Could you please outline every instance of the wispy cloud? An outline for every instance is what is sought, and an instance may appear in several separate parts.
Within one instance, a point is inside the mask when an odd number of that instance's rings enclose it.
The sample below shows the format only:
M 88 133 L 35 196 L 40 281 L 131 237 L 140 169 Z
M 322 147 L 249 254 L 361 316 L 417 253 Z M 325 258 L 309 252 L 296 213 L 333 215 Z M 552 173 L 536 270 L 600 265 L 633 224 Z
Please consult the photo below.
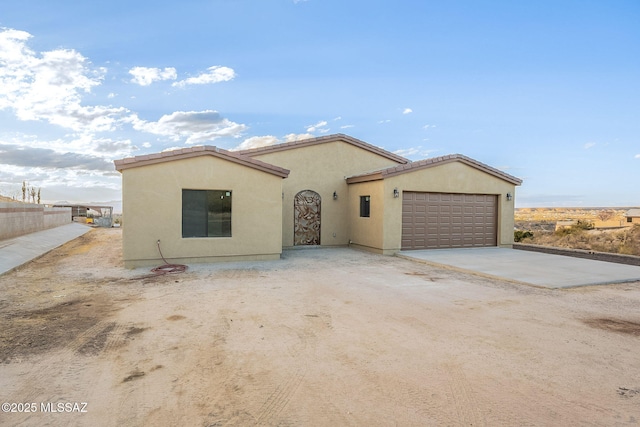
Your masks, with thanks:
M 640 154 L 636 154 L 634 157 L 634 158 L 639 159 L 640 159 Z
M 595 142 L 587 142 L 589 143 L 585 143 L 583 147 L 586 151 L 587 150 L 597 145 L 596 144 Z
M 314 135 L 308 133 L 302 134 L 298 134 L 292 133 L 286 135 L 281 139 L 271 135 L 251 137 L 245 140 L 240 144 L 231 150 L 242 150 L 254 148 L 258 148 L 277 144 L 281 143 L 292 142 L 312 138 L 314 138 Z
M 315 132 L 325 133 L 329 131 L 330 129 L 324 127 L 327 126 L 328 122 L 324 120 L 317 122 L 316 124 L 307 126 L 307 127 L 306 131 L 310 133 Z
M 205 110 L 203 111 L 188 111 L 190 112 L 178 111 L 168 115 L 164 115 L 157 121 L 153 122 L 145 121 L 136 117 L 132 119 L 132 126 L 137 130 L 168 137 L 173 141 L 177 141 L 182 138 L 186 138 L 185 144 L 197 144 L 214 140 L 221 137 L 239 137 L 247 128 L 244 124 L 239 124 L 222 117 L 217 111 L 211 110 Z
M 405 115 L 408 114 L 412 113 L 414 111 L 410 108 L 405 108 L 402 113 L 403 114 Z
M 436 125 L 428 124 L 423 126 L 423 129 L 427 130 L 430 129 L 438 127 Z
M 69 152 L 61 153 L 51 149 L 26 147 L 25 146 L 10 144 L 0 144 L 0 160 L 4 164 L 27 167 L 35 167 L 47 169 L 60 169 L 89 170 L 108 171 L 113 170 L 113 163 L 101 157 Z
M 130 81 L 145 87 L 156 81 L 169 80 L 173 80 L 177 79 L 177 72 L 175 68 L 170 67 L 162 69 L 158 68 L 135 67 L 129 70 L 129 72 L 133 77 Z
M 240 144 L 232 150 L 243 150 L 268 146 L 276 144 L 280 142 L 277 137 L 270 135 L 265 136 L 257 136 L 251 137 L 245 140 Z
M 400 149 L 393 152 L 395 154 L 415 160 L 422 159 L 428 157 L 433 153 L 439 151 L 436 149 L 426 149 L 421 146 L 413 147 L 404 149 Z
M 236 75 L 234 70 L 225 66 L 213 66 L 208 68 L 206 73 L 203 73 L 195 77 L 192 77 L 173 83 L 173 86 L 182 87 L 189 85 L 194 85 L 211 84 L 233 80 Z

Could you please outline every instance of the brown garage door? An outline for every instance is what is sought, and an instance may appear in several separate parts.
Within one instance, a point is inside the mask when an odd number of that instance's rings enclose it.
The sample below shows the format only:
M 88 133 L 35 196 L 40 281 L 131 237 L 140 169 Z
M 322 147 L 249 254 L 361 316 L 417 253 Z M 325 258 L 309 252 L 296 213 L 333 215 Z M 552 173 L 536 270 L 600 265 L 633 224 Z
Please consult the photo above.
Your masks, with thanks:
M 493 246 L 497 245 L 497 195 L 461 194 L 410 192 L 403 192 L 402 250 Z

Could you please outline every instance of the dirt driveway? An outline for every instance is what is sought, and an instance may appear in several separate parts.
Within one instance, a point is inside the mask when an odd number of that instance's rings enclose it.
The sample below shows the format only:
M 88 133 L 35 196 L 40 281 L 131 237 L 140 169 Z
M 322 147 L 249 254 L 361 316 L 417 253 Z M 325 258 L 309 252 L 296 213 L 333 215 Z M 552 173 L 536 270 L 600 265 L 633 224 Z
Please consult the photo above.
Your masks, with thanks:
M 282 261 L 191 266 L 187 273 L 154 278 L 138 278 L 149 270 L 125 271 L 120 260 L 121 235 L 119 229 L 96 229 L 14 272 L 0 277 L 0 401 L 10 403 L 0 414 L 0 425 L 195 426 L 250 425 L 310 426 L 413 425 L 636 425 L 640 418 L 640 283 L 561 290 L 537 289 L 445 270 L 393 257 L 385 257 L 344 248 L 286 251 Z

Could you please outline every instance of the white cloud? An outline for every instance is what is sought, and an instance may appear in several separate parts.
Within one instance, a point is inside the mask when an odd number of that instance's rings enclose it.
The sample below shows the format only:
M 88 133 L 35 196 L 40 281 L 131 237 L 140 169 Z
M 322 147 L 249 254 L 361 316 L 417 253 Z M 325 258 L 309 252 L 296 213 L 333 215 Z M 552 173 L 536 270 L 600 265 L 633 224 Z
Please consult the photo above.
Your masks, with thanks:
M 405 115 L 408 114 L 412 113 L 414 111 L 410 108 L 405 108 L 402 113 L 403 114 Z
M 426 125 L 425 126 L 424 124 L 423 129 L 427 130 L 431 128 L 436 128 L 436 125 L 432 125 L 428 124 Z
M 263 147 L 282 143 L 293 142 L 306 139 L 314 138 L 314 135 L 308 133 L 302 134 L 296 134 L 293 133 L 285 135 L 283 139 L 279 139 L 273 135 L 251 137 L 242 142 L 241 144 L 231 150 L 243 150 L 247 149 Z
M 433 152 L 437 152 L 437 149 L 424 149 L 421 145 L 416 147 L 412 147 L 404 149 L 400 149 L 393 152 L 395 154 L 415 160 L 422 159 L 429 157 Z
M 339 129 L 346 129 L 356 127 L 353 125 L 344 125 L 339 127 L 341 128 Z
M 634 158 L 639 159 L 640 159 L 640 154 L 636 154 L 634 157 Z
M 588 150 L 589 149 L 595 146 L 597 144 L 594 142 L 589 142 L 585 144 L 584 145 L 584 149 Z
M 378 124 L 382 124 L 389 123 L 392 121 L 390 119 L 386 119 L 384 120 L 380 120 L 379 119 Z
M 307 139 L 314 138 L 315 136 L 309 133 L 301 134 L 290 133 L 290 134 L 285 135 L 284 140 L 284 142 L 293 142 L 302 140 Z
M 208 68 L 208 72 L 200 74 L 196 77 L 192 77 L 173 83 L 173 86 L 182 87 L 189 85 L 210 84 L 233 80 L 236 74 L 234 70 L 228 67 L 222 66 L 213 66 Z
M 242 150 L 263 147 L 273 145 L 281 142 L 276 137 L 271 135 L 265 136 L 257 136 L 251 137 L 245 140 L 239 145 L 232 150 Z
M 101 85 L 106 72 L 104 68 L 92 69 L 88 60 L 75 50 L 61 49 L 36 54 L 25 45 L 31 36 L 27 32 L 8 29 L 0 32 L 0 109 L 12 109 L 19 120 L 44 120 L 50 123 L 77 131 L 94 132 L 114 130 L 118 123 L 128 110 L 122 107 L 100 106 L 85 106 L 81 104 L 83 94 L 90 93 L 93 87 Z
M 51 194 L 56 189 L 73 190 L 74 197 L 83 198 L 94 188 L 101 192 L 108 190 L 119 196 L 121 176 L 114 173 L 113 158 L 131 156 L 138 148 L 153 149 L 150 141 L 137 146 L 131 130 L 146 132 L 189 144 L 198 144 L 224 136 L 238 138 L 246 129 L 245 125 L 228 120 L 215 111 L 179 111 L 164 115 L 158 121 L 144 121 L 127 108 L 106 104 L 118 96 L 115 90 L 107 88 L 104 96 L 94 96 L 92 92 L 107 82 L 107 68 L 95 66 L 80 53 L 73 49 L 33 50 L 28 45 L 32 36 L 24 31 L 0 28 L 0 112 L 13 114 L 13 120 L 44 122 L 64 129 L 53 129 L 53 136 L 14 134 L 0 137 L 0 163 L 11 162 L 0 166 L 0 179 L 14 184 L 26 179 Z M 134 84 L 147 85 L 159 80 L 177 80 L 177 72 L 172 68 L 153 68 L 137 67 L 129 70 Z M 201 75 L 178 82 L 180 86 L 228 81 L 236 76 L 231 68 L 215 66 Z M 49 131 L 46 126 L 34 126 L 32 132 Z M 114 137 L 113 131 L 128 132 L 127 137 Z M 88 99 L 103 99 L 96 104 L 87 104 Z M 86 193 L 76 192 L 75 188 L 87 188 Z
M 151 85 L 154 81 L 171 80 L 175 80 L 177 77 L 177 73 L 175 68 L 170 67 L 162 69 L 158 68 L 135 67 L 128 71 L 133 77 L 131 82 L 144 86 Z
M 222 117 L 217 111 L 209 110 L 202 111 L 178 111 L 171 114 L 162 116 L 157 122 L 149 122 L 139 119 L 137 116 L 131 119 L 134 129 L 158 135 L 166 136 L 175 142 L 186 137 L 186 144 L 197 144 L 214 140 L 220 137 L 239 137 L 243 131 L 247 129 L 245 125 L 236 123 Z
M 323 120 L 313 125 L 308 125 L 306 131 L 310 133 L 318 131 L 318 132 L 325 133 L 329 131 L 329 129 L 327 128 L 322 128 L 328 124 L 328 122 L 324 120 Z

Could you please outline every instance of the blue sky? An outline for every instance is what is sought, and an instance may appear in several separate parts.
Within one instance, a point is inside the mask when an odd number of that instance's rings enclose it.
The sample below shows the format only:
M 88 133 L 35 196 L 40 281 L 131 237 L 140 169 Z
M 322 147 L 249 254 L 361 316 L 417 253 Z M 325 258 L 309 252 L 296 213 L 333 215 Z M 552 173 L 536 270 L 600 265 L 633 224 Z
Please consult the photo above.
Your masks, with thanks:
M 464 154 L 525 180 L 517 190 L 516 206 L 640 206 L 640 4 L 637 0 L 591 1 L 418 1 L 252 0 L 112 1 L 23 0 L 0 3 L 0 194 L 21 196 L 22 180 L 41 188 L 43 201 L 105 202 L 121 199 L 121 178 L 112 165 L 114 159 L 201 144 L 237 149 L 343 132 L 414 160 L 455 153 Z

